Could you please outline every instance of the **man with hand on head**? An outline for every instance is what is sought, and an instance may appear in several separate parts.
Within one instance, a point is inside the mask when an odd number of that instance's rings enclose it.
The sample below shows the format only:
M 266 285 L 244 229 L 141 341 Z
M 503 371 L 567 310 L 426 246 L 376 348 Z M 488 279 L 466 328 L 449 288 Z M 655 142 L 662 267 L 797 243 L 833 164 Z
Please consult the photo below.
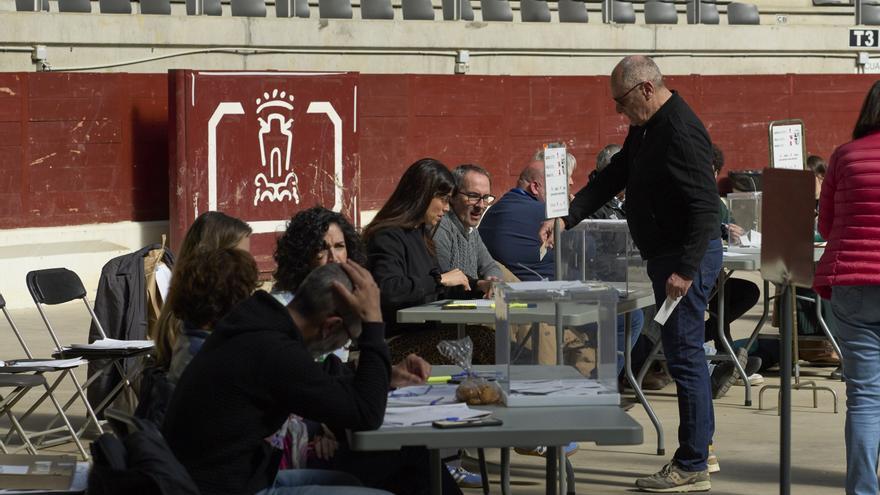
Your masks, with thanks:
M 265 291 L 258 291 L 222 318 L 181 377 L 166 414 L 163 432 L 175 455 L 187 469 L 202 493 L 248 493 L 271 494 L 298 493 L 303 486 L 320 485 L 320 493 L 350 493 L 360 480 L 343 472 L 305 470 L 278 470 L 281 452 L 267 441 L 291 413 L 326 424 L 332 431 L 377 429 L 383 421 L 389 387 L 423 382 L 430 372 L 430 366 L 414 356 L 391 368 L 379 303 L 379 290 L 368 271 L 353 262 L 318 267 L 303 281 L 295 299 L 286 308 Z M 331 355 L 321 364 L 314 358 L 339 347 L 348 339 L 357 340 L 360 351 L 357 369 L 350 368 Z M 366 493 L 385 493 L 359 487 Z
M 661 72 L 652 59 L 642 56 L 628 56 L 621 60 L 611 73 L 611 92 L 618 113 L 626 115 L 631 125 L 622 149 L 612 159 L 610 165 L 576 195 L 565 222 L 567 227 L 574 226 L 625 188 L 627 221 L 634 241 L 646 261 L 658 308 L 667 299 L 682 298 L 662 328 L 662 342 L 670 373 L 676 383 L 679 407 L 679 446 L 670 462 L 654 475 L 636 481 L 637 488 L 651 492 L 708 491 L 711 487 L 707 466 L 708 450 L 714 431 L 714 420 L 708 371 L 703 353 L 704 321 L 708 298 L 721 266 L 722 249 L 720 239 L 718 197 L 712 166 L 711 143 L 706 129 L 681 96 L 665 87 Z M 541 227 L 541 237 L 548 241 L 552 233 L 552 222 Z

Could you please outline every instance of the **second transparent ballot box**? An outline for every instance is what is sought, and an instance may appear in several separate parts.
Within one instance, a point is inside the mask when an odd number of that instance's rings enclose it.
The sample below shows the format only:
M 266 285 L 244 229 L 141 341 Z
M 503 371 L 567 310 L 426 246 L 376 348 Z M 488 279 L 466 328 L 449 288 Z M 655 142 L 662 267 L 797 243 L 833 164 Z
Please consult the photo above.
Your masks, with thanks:
M 731 247 L 744 248 L 761 248 L 761 222 L 762 192 L 741 192 L 739 193 L 728 193 L 727 198 L 729 214 L 728 225 L 728 242 Z M 730 226 L 731 224 L 740 228 Z
M 625 296 L 641 289 L 651 289 L 651 282 L 647 275 L 646 265 L 634 244 L 625 220 L 583 220 L 576 226 L 563 232 L 558 244 L 562 258 L 562 280 L 599 281 L 604 282 L 618 290 L 621 296 Z
M 605 284 L 574 281 L 500 283 L 495 288 L 496 350 L 497 377 L 507 406 L 580 405 L 601 405 L 618 404 L 617 375 L 616 320 L 618 292 Z M 564 344 L 562 355 L 557 357 L 557 346 L 560 336 Z

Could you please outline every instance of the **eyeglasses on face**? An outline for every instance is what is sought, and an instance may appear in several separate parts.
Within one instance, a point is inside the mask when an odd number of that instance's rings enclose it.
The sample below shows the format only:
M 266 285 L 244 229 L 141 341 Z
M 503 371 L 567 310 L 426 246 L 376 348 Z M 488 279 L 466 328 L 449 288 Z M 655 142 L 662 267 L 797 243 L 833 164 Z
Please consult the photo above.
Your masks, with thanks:
M 458 193 L 465 197 L 468 204 L 475 205 L 482 201 L 487 205 L 491 204 L 495 201 L 496 197 L 490 194 L 481 195 L 477 193 L 467 192 L 463 192 L 459 191 Z
M 618 97 L 612 97 L 617 104 L 621 106 L 625 106 L 624 102 L 627 96 L 634 90 L 639 87 L 647 81 L 641 81 L 633 86 L 622 95 Z

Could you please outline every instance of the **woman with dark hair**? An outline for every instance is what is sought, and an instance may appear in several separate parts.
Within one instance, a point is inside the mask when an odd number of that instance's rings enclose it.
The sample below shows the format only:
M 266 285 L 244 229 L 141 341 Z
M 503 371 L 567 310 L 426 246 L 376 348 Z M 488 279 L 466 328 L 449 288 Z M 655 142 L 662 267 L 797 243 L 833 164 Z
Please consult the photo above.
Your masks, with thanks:
M 343 215 L 320 206 L 316 206 L 296 213 L 291 219 L 284 234 L 278 238 L 274 257 L 277 267 L 274 274 L 275 282 L 272 291 L 276 293 L 284 292 L 295 293 L 299 285 L 314 268 L 331 262 L 342 263 L 349 259 L 365 265 L 366 257 L 361 239 L 355 229 Z
M 853 141 L 838 147 L 831 157 L 821 191 L 818 225 L 819 232 L 828 243 L 816 269 L 813 288 L 824 298 L 830 298 L 841 348 L 843 369 L 847 392 L 847 412 L 845 434 L 847 465 L 846 493 L 850 495 L 876 495 L 879 489 L 877 471 L 880 440 L 880 304 L 880 259 L 876 254 L 880 249 L 880 81 L 876 81 L 868 92 L 853 132 Z
M 449 201 L 455 187 L 454 177 L 444 164 L 434 159 L 426 158 L 417 161 L 408 168 L 388 200 L 364 231 L 370 269 L 381 291 L 383 318 L 385 322 L 393 363 L 411 353 L 417 354 L 434 364 L 447 362 L 435 348 L 439 340 L 455 339 L 455 332 L 441 332 L 429 325 L 405 325 L 396 323 L 396 314 L 398 310 L 431 302 L 444 297 L 461 297 L 471 290 L 467 276 L 458 268 L 442 273 L 439 267 L 432 238 L 439 221 L 449 209 Z M 494 336 L 490 333 L 473 330 L 474 362 L 489 361 L 494 354 Z

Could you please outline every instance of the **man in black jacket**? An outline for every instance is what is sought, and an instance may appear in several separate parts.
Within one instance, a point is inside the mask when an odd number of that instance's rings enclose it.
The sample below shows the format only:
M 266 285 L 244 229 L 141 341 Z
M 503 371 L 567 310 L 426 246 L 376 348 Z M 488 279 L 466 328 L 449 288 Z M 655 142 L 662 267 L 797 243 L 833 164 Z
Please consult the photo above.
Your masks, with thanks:
M 611 75 L 611 92 L 618 112 L 626 115 L 632 123 L 622 149 L 612 159 L 611 164 L 574 197 L 565 225 L 573 226 L 625 188 L 627 220 L 633 238 L 648 266 L 658 308 L 668 299 L 682 298 L 663 326 L 662 341 L 670 372 L 676 382 L 679 405 L 679 446 L 670 462 L 660 472 L 635 482 L 640 489 L 653 492 L 707 491 L 711 488 L 707 467 L 708 447 L 715 429 L 708 372 L 703 351 L 704 315 L 709 295 L 721 266 L 721 250 L 717 192 L 711 164 L 711 143 L 706 129 L 682 98 L 665 87 L 659 68 L 649 57 L 629 56 L 618 63 Z M 549 237 L 553 225 L 546 223 L 541 231 L 543 238 Z
M 281 453 L 267 441 L 291 413 L 321 422 L 334 429 L 371 430 L 382 425 L 392 374 L 398 382 L 411 380 L 414 372 L 423 380 L 430 371 L 411 361 L 395 367 L 392 373 L 379 305 L 379 291 L 369 272 L 353 262 L 330 264 L 316 269 L 306 278 L 292 303 L 285 308 L 266 292 L 259 291 L 235 308 L 219 323 L 182 375 L 166 414 L 163 431 L 174 453 L 191 475 L 202 493 L 284 493 L 285 476 L 277 476 Z M 352 373 L 332 354 L 322 363 L 315 362 L 315 357 L 339 347 L 349 339 L 357 340 L 360 352 L 357 370 Z M 323 487 L 321 493 L 332 493 Z

